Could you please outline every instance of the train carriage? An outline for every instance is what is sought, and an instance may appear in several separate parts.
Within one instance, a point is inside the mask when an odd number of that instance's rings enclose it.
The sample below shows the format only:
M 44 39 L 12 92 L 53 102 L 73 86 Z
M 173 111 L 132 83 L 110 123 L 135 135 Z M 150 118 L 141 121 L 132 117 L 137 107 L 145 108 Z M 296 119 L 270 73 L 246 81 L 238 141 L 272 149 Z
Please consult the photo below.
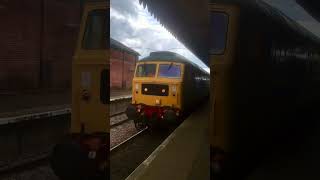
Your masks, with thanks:
M 132 83 L 132 103 L 128 108 L 126 112 L 128 117 L 134 119 L 136 126 L 138 129 L 154 125 L 160 123 L 178 123 L 183 115 L 189 113 L 194 108 L 203 100 L 208 96 L 209 88 L 209 74 L 200 67 L 178 54 L 167 51 L 159 51 L 157 52 L 151 52 L 149 56 L 142 59 L 137 63 L 134 77 Z
M 307 104 L 319 104 L 319 96 L 315 92 L 319 90 L 319 64 L 319 39 L 290 18 L 263 1 L 250 1 L 246 2 L 222 0 L 213 0 L 210 6 L 211 45 L 210 49 L 211 69 L 211 102 L 210 135 L 212 175 L 213 179 L 241 179 L 245 177 L 255 168 L 279 149 L 297 139 L 301 139 L 311 127 L 300 122 L 307 119 L 310 124 L 314 123 L 313 111 Z

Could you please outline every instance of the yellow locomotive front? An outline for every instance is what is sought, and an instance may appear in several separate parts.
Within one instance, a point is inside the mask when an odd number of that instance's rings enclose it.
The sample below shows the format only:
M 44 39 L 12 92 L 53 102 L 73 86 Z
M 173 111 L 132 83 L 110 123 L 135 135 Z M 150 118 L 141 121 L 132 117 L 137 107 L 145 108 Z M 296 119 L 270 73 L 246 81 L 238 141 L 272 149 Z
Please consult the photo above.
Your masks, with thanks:
M 151 126 L 160 123 L 168 123 L 172 122 L 174 123 L 178 121 L 183 107 L 181 99 L 182 95 L 182 85 L 184 74 L 184 63 L 171 59 L 164 58 L 163 56 L 166 52 L 152 52 L 150 56 L 139 61 L 136 66 L 135 75 L 132 83 L 132 103 L 127 110 L 127 116 L 134 120 L 135 124 L 138 129 L 144 128 L 146 126 Z

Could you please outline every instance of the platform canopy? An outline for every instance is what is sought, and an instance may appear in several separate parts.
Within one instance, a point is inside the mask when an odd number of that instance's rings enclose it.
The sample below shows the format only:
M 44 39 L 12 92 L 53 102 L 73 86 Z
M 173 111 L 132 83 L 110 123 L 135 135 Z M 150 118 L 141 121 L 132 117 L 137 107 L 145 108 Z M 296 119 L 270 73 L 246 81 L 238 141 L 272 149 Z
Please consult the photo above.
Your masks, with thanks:
M 208 38 L 209 32 L 208 0 L 139 0 L 140 3 L 147 7 L 149 12 L 166 28 L 182 43 L 191 51 L 201 60 L 206 64 L 208 64 Z
M 149 12 L 180 41 L 200 59 L 206 64 L 208 64 L 209 34 L 209 0 L 138 0 L 143 6 L 147 7 Z M 316 19 L 320 19 L 320 0 L 296 0 L 299 5 L 303 7 L 306 11 Z M 240 2 L 253 3 L 259 6 L 259 2 L 264 0 L 248 0 L 244 1 L 242 0 L 223 0 L 227 3 L 234 2 Z M 211 0 L 211 2 L 222 1 L 222 0 Z M 304 31 L 299 28 L 300 32 Z M 274 8 L 270 8 L 272 12 Z M 274 14 L 280 14 L 279 12 Z M 297 29 L 297 27 L 293 27 Z
M 318 0 L 296 0 L 297 3 L 301 6 L 312 16 L 319 21 L 320 21 L 320 1 Z

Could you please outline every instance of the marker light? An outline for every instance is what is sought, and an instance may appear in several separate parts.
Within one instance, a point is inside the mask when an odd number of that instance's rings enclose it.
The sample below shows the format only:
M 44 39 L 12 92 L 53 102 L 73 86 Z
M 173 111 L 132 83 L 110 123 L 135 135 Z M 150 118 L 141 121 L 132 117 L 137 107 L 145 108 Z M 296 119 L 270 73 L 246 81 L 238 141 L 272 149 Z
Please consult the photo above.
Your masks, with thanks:
M 159 105 L 160 104 L 160 100 L 158 99 L 156 99 L 156 105 Z
M 175 97 L 176 92 L 177 88 L 176 90 L 176 85 L 172 85 L 171 87 L 172 93 Z
M 135 85 L 135 90 L 136 94 L 138 94 L 139 88 L 139 84 L 137 82 Z
M 145 88 L 144 91 L 147 92 L 148 90 L 149 89 Z

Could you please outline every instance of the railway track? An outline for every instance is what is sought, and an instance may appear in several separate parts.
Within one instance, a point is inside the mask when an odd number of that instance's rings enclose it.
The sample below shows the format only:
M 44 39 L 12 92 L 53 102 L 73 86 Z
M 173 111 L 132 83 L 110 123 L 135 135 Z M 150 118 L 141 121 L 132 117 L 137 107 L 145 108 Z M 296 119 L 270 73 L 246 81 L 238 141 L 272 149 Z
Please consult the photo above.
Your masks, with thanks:
M 40 148 L 38 152 L 30 152 L 26 153 L 24 150 L 30 148 L 27 146 L 20 140 L 23 139 L 22 134 L 21 137 L 18 137 L 16 149 L 12 149 L 12 146 L 8 146 L 8 148 L 6 151 L 18 152 L 20 154 L 15 154 L 15 157 L 8 160 L 0 159 L 1 164 L 0 167 L 0 179 L 7 176 L 19 174 L 23 172 L 43 165 L 48 164 L 48 160 L 50 155 L 50 150 L 56 142 L 52 142 L 52 144 L 48 146 L 43 149 Z M 21 124 L 39 122 L 35 120 L 41 120 L 48 121 L 48 119 L 52 119 L 57 120 L 58 117 L 60 120 L 67 118 L 71 113 L 71 109 L 67 106 L 63 106 L 55 108 L 51 108 L 51 110 L 46 109 L 42 111 L 35 109 L 27 109 L 22 112 L 24 113 L 16 114 L 10 114 L 6 117 L 0 117 L 0 126 L 3 128 L 9 126 L 13 126 L 18 128 L 14 131 L 20 131 L 19 127 L 24 127 L 23 125 L 19 126 Z M 17 135 L 21 135 L 18 132 Z M 38 136 L 41 136 L 40 132 Z M 0 147 L 4 149 L 6 147 Z
M 50 153 L 48 152 L 32 156 L 28 158 L 22 159 L 22 160 L 11 163 L 10 163 L 7 165 L 0 167 L 0 174 L 4 174 L 14 172 L 20 171 L 34 167 L 44 163 L 48 162 L 48 160 Z
M 131 120 L 132 119 L 128 119 L 125 113 L 126 112 L 121 112 L 110 116 L 110 127 L 113 128 L 121 125 Z
M 71 115 L 71 110 L 70 105 L 60 105 L 62 106 L 57 106 L 38 108 L 26 109 L 19 112 L 9 113 L 5 113 L 0 115 L 0 126 L 5 126 L 9 124 L 16 124 L 21 123 L 29 121 L 52 118 L 59 116 Z M 4 176 L 17 173 L 34 168 L 43 164 L 48 163 L 49 155 L 50 157 L 50 152 L 46 152 L 44 153 L 36 153 L 31 155 L 27 157 L 26 156 L 18 158 L 9 162 L 9 161 L 5 163 L 0 161 L 2 165 L 0 163 L 0 180 Z M 110 99 L 110 105 L 113 109 L 110 116 L 110 119 L 119 117 L 121 117 L 110 123 L 111 128 L 119 126 L 131 120 L 125 116 L 124 111 L 127 103 L 131 100 L 131 96 L 125 96 L 123 97 L 119 97 Z M 118 109 L 121 112 L 117 112 Z M 131 141 L 128 138 L 127 141 Z M 124 142 L 120 144 L 126 144 Z
M 139 131 L 125 140 L 119 144 L 115 146 L 110 149 L 110 153 L 114 153 L 118 150 L 123 148 L 130 143 L 131 143 L 135 140 L 133 139 L 136 138 L 140 136 L 144 135 L 144 133 L 146 133 L 147 128 L 146 128 L 144 129 L 143 129 Z
M 157 131 L 155 130 L 151 132 L 146 128 L 131 136 L 121 143 L 117 145 L 110 149 L 110 175 L 112 180 L 122 180 L 129 176 L 145 159 L 149 157 L 149 156 L 165 139 L 171 132 L 170 130 L 165 130 Z

